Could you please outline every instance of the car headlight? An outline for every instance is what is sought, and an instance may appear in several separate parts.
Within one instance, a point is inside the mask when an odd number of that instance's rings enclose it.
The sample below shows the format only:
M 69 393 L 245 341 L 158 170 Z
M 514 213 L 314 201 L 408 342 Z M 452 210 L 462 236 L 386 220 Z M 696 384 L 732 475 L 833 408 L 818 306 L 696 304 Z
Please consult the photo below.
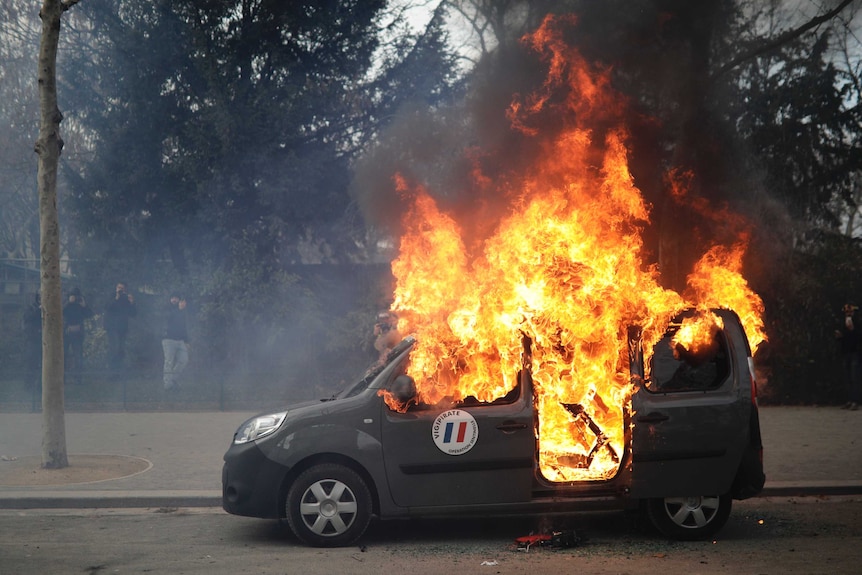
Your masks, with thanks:
M 257 416 L 247 421 L 240 426 L 234 436 L 233 444 L 241 444 L 261 438 L 274 432 L 281 426 L 287 414 L 287 411 Z

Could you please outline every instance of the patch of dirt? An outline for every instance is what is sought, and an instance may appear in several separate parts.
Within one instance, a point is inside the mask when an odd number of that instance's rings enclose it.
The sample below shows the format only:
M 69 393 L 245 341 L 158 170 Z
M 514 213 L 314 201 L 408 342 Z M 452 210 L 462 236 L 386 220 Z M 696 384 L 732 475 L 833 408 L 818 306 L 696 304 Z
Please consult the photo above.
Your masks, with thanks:
M 128 477 L 148 470 L 153 466 L 150 461 L 138 457 L 115 455 L 78 455 L 68 455 L 69 466 L 61 469 L 44 469 L 41 465 L 41 457 L 35 456 L 12 458 L 4 457 L 0 459 L 0 486 L 40 486 L 63 485 L 98 482 Z

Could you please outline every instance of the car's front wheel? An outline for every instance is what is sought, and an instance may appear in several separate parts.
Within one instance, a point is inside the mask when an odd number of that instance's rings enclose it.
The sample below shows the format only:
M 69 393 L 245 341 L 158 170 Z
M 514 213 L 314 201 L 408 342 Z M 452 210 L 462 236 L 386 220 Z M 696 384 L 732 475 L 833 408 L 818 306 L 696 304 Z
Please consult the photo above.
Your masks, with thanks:
M 732 497 L 728 494 L 718 496 L 674 497 L 651 499 L 647 502 L 647 514 L 652 524 L 664 535 L 670 538 L 680 540 L 696 540 L 710 538 L 721 529 L 728 520 L 732 505 Z
M 286 516 L 293 533 L 306 544 L 321 547 L 331 547 L 348 545 L 355 541 L 363 534 L 370 522 L 372 513 L 371 496 L 368 486 L 359 474 L 347 467 L 336 464 L 319 464 L 308 469 L 299 475 L 290 487 L 286 500 Z

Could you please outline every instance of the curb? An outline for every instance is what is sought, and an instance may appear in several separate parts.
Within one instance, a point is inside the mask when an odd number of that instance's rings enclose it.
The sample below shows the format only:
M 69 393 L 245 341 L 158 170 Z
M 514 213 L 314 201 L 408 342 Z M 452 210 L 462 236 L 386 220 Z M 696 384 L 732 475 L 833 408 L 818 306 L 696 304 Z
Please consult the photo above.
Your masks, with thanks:
M 78 509 L 101 508 L 133 508 L 222 507 L 222 491 L 41 491 L 31 491 L 8 491 L 0 492 L 0 510 L 25 509 Z
M 49 509 L 66 509 L 181 508 L 222 508 L 222 495 L 220 491 L 64 491 L 44 491 L 20 490 L 0 492 L 0 510 Z M 824 480 L 810 482 L 769 482 L 755 498 L 806 496 L 835 496 L 862 495 L 862 481 L 829 482 Z
M 810 496 L 851 495 L 857 495 L 862 494 L 862 481 L 849 480 L 841 482 L 828 481 L 786 482 L 767 482 L 762 491 L 755 497 L 777 497 Z

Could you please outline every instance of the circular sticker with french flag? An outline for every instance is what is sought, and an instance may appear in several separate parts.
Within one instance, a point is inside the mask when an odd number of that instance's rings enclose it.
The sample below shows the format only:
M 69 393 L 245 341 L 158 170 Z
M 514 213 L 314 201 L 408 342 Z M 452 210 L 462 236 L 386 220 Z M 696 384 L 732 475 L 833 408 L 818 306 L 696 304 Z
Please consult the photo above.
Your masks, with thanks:
M 435 420 L 432 427 L 432 436 L 437 447 L 443 452 L 450 455 L 461 455 L 471 450 L 478 438 L 478 424 L 474 417 L 467 411 L 455 409 L 442 412 Z

